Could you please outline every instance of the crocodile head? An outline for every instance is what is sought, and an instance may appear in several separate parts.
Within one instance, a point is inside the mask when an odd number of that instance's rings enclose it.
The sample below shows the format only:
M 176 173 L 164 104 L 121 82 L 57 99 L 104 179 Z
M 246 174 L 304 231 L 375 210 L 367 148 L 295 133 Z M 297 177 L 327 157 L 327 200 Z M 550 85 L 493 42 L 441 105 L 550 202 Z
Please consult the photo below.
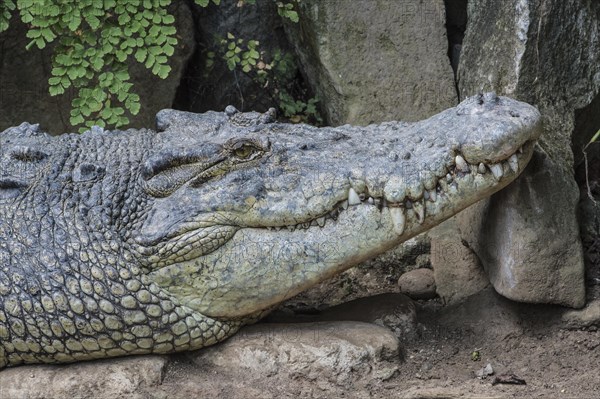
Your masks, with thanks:
M 147 277 L 189 307 L 211 317 L 223 319 L 242 318 L 257 314 L 323 280 L 384 251 L 432 227 L 513 181 L 527 164 L 542 129 L 538 111 L 530 105 L 493 94 L 471 97 L 456 107 L 417 123 L 392 122 L 362 127 L 313 128 L 309 126 L 272 123 L 269 115 L 239 113 L 230 107 L 223 113 L 210 112 L 200 115 L 169 110 L 159 113 L 154 155 L 145 161 L 142 172 L 144 192 L 153 199 L 142 223 L 138 227 L 132 242 L 147 268 Z

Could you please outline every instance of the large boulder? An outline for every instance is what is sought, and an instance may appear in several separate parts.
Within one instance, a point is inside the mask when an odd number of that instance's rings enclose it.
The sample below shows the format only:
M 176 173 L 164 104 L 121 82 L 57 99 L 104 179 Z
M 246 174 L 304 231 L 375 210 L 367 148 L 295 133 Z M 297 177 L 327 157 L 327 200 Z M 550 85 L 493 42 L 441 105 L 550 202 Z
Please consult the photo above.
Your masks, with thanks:
M 62 133 L 76 131 L 69 123 L 72 98 L 77 94 L 71 91 L 55 97 L 50 96 L 48 86 L 51 68 L 51 61 L 54 44 L 40 50 L 33 46 L 30 50 L 26 50 L 26 45 L 31 41 L 26 36 L 27 28 L 16 16 L 11 19 L 9 29 L 0 34 L 0 47 L 2 51 L 0 58 L 0 131 L 23 122 L 40 123 L 44 131 L 57 135 Z M 176 18 L 175 24 L 179 41 L 173 56 L 168 61 L 173 70 L 165 80 L 154 75 L 142 65 L 133 59 L 130 65 L 131 80 L 134 85 L 131 91 L 140 95 L 141 109 L 138 115 L 129 117 L 130 123 L 127 127 L 146 128 L 154 126 L 155 115 L 159 110 L 172 107 L 174 99 L 188 60 L 195 48 L 193 24 L 189 8 L 185 2 L 175 2 L 169 10 Z
M 423 2 L 407 1 L 337 0 L 331 1 L 305 0 L 299 3 L 300 23 L 285 25 L 288 35 L 297 52 L 308 82 L 322 101 L 327 122 L 332 125 L 349 124 L 366 124 L 388 120 L 420 120 L 457 104 L 457 98 L 452 69 L 447 55 L 448 43 L 446 35 L 444 2 L 440 0 Z
M 475 0 L 468 3 L 469 23 L 463 43 L 458 74 L 460 94 L 463 98 L 481 91 L 492 90 L 536 105 L 544 117 L 545 131 L 533 161 L 520 179 L 490 200 L 483 223 L 472 227 L 478 230 L 466 234 L 467 240 L 481 258 L 495 288 L 504 295 L 514 300 L 541 303 L 556 303 L 579 308 L 585 303 L 583 259 L 576 214 L 579 193 L 573 177 L 573 154 L 571 148 L 571 138 L 575 125 L 575 111 L 590 104 L 600 89 L 600 3 L 587 0 Z M 468 211 L 458 218 L 472 219 Z

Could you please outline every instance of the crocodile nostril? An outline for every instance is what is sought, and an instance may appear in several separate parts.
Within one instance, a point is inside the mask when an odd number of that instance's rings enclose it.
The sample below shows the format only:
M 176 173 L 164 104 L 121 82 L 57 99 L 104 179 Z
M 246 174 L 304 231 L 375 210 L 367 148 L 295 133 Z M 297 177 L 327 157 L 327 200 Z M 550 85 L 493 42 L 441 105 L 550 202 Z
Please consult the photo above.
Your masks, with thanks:
M 0 178 L 0 199 L 8 199 L 16 197 L 28 187 L 28 184 L 24 181 L 16 179 L 10 178 Z

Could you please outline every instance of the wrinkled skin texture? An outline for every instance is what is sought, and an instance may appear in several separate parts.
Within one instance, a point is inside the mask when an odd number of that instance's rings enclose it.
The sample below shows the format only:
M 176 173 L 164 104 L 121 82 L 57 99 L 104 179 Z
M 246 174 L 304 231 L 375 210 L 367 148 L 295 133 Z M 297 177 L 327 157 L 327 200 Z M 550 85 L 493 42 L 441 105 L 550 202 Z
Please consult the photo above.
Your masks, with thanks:
M 539 112 L 527 104 L 487 94 L 470 99 L 427 120 L 415 123 L 390 122 L 364 127 L 321 128 L 273 123 L 273 114 L 241 113 L 230 107 L 223 113 L 193 114 L 164 109 L 157 116 L 157 131 L 98 132 L 52 138 L 27 122 L 0 134 L 0 367 L 29 363 L 55 363 L 143 353 L 166 353 L 200 348 L 221 341 L 236 332 L 244 324 L 253 322 L 282 301 L 319 282 L 428 229 L 510 183 L 527 164 L 541 130 Z

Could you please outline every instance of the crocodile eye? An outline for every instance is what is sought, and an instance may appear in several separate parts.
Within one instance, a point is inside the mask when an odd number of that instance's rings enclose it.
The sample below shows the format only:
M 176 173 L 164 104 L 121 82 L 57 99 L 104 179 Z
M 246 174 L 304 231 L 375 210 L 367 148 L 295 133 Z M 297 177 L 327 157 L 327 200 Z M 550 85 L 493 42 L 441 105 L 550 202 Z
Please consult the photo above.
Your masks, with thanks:
M 234 155 L 239 158 L 242 159 L 246 159 L 250 157 L 254 152 L 254 148 L 248 145 L 245 145 L 241 147 L 234 150 Z
M 247 161 L 253 159 L 261 153 L 262 149 L 259 148 L 251 143 L 247 142 L 241 142 L 234 145 L 231 150 L 232 155 L 239 160 L 243 161 Z

